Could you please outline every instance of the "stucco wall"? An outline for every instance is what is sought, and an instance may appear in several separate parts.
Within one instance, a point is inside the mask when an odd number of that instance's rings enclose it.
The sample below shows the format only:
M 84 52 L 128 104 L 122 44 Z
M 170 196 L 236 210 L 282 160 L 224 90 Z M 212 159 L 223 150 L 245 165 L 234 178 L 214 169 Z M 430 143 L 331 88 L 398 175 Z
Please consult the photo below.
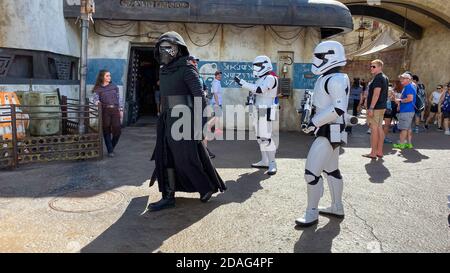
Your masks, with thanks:
M 75 24 L 67 22 L 63 15 L 63 5 L 62 1 L 54 0 L 0 0 L 0 47 L 46 51 L 61 54 L 79 57 L 80 53 L 79 29 Z M 59 88 L 61 95 L 67 96 L 73 99 L 78 99 L 79 90 L 79 86 L 75 85 L 33 85 L 32 91 L 37 92 L 52 92 Z M 5 91 L 30 91 L 29 85 L 10 85 L 0 84 L 0 90 Z
M 287 130 L 298 130 L 298 115 L 296 111 L 302 97 L 304 89 L 312 87 L 311 78 L 304 75 L 309 73 L 309 65 L 314 47 L 319 41 L 320 34 L 318 29 L 294 27 L 272 27 L 256 26 L 251 28 L 228 25 L 220 26 L 217 32 L 217 25 L 209 24 L 187 24 L 175 23 L 135 22 L 125 29 L 118 27 L 108 30 L 107 26 L 100 21 L 96 21 L 96 28 L 101 33 L 114 36 L 118 33 L 137 34 L 148 33 L 152 36 L 132 37 L 127 36 L 113 38 L 103 37 L 95 33 L 92 24 L 90 31 L 88 65 L 89 71 L 88 84 L 88 90 L 92 88 L 96 74 L 100 69 L 105 68 L 112 70 L 114 80 L 119 86 L 123 98 L 126 94 L 128 63 L 131 44 L 143 44 L 152 45 L 160 34 L 170 30 L 178 31 L 186 41 L 191 52 L 200 58 L 205 64 L 216 63 L 220 68 L 232 63 L 236 63 L 248 68 L 242 76 L 251 79 L 251 63 L 257 55 L 268 55 L 276 67 L 278 63 L 278 51 L 291 51 L 295 62 L 289 68 L 290 72 L 288 77 L 292 78 L 294 91 L 292 96 L 281 100 L 281 128 Z M 49 0 L 1 0 L 0 5 L 0 47 L 27 49 L 47 51 L 66 55 L 79 56 L 80 42 L 80 30 L 73 20 L 65 20 L 63 14 L 63 1 Z M 224 93 L 224 104 L 229 105 L 244 104 L 248 93 L 234 84 L 232 80 L 236 71 L 230 68 L 227 79 L 223 81 Z M 110 21 L 115 25 L 128 22 Z M 204 78 L 211 78 L 211 74 L 205 73 Z M 247 128 L 248 124 L 242 125 L 238 128 Z M 16 86 L 17 91 L 22 86 Z
M 427 92 L 432 92 L 436 85 L 450 82 L 450 49 L 449 51 L 450 43 L 450 30 L 437 23 L 434 25 L 425 29 L 424 35 L 422 40 L 414 41 L 411 46 L 409 59 L 411 63 L 410 68 L 411 71 L 419 76 L 421 80 L 427 87 Z
M 131 27 L 125 22 L 116 22 L 114 24 L 125 24 L 125 29 L 129 29 L 128 34 L 151 33 L 152 37 L 157 37 L 164 32 L 172 30 L 177 31 L 185 40 L 191 53 L 201 59 L 200 71 L 206 80 L 211 82 L 214 71 L 210 71 L 212 67 L 219 67 L 227 72 L 222 82 L 224 89 L 224 105 L 241 105 L 245 103 L 248 92 L 239 88 L 231 80 L 235 74 L 245 78 L 251 80 L 251 63 L 256 55 L 268 55 L 276 67 L 278 60 L 278 51 L 285 51 L 293 52 L 294 64 L 290 67 L 294 90 L 293 95 L 289 98 L 281 99 L 280 103 L 282 107 L 280 123 L 280 128 L 284 130 L 298 130 L 299 118 L 296 110 L 302 98 L 304 89 L 312 87 L 311 80 L 304 77 L 304 73 L 309 73 L 309 65 L 314 47 L 319 41 L 320 34 L 317 29 L 292 27 L 273 27 L 273 30 L 267 27 L 259 26 L 248 28 L 229 25 L 220 26 L 209 24 L 182 24 L 176 23 L 166 24 L 150 22 L 137 22 Z M 89 44 L 89 88 L 93 85 L 96 72 L 104 67 L 115 71 L 113 76 L 122 92 L 121 96 L 125 96 L 127 79 L 128 62 L 131 44 L 154 44 L 157 39 L 145 37 L 127 37 L 109 38 L 98 35 L 91 30 Z M 115 35 L 110 31 L 121 32 L 120 28 L 111 28 L 107 23 L 97 22 L 97 32 L 108 35 Z M 246 71 L 236 70 L 234 64 L 247 67 Z M 248 128 L 248 124 L 237 124 L 238 129 Z M 226 124 L 227 128 L 232 124 Z
M 64 18 L 63 13 L 63 2 L 56 0 L 0 0 L 0 47 L 40 50 L 79 57 L 79 44 L 77 32 L 78 28 L 74 25 L 68 24 Z

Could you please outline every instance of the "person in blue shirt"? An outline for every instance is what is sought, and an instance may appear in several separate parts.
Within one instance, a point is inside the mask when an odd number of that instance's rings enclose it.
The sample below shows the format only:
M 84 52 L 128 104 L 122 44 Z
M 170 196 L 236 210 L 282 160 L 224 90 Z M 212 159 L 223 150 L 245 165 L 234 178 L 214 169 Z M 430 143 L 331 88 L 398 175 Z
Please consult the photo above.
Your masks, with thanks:
M 398 123 L 398 129 L 401 130 L 400 135 L 400 139 L 398 143 L 393 145 L 394 148 L 403 149 L 413 149 L 412 138 L 412 125 L 415 114 L 415 109 L 416 91 L 412 83 L 412 77 L 409 73 L 405 73 L 399 76 L 401 82 L 404 87 L 402 94 L 400 99 L 396 99 L 399 106 Z

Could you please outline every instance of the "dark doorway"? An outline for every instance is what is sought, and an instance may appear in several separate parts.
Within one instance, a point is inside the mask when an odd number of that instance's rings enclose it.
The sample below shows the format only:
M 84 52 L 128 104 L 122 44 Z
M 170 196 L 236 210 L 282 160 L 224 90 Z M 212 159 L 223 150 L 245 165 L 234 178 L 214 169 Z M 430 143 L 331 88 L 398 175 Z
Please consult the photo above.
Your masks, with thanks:
M 159 65 L 154 58 L 154 48 L 150 47 L 134 46 L 131 49 L 130 54 L 127 90 L 127 116 L 126 125 L 134 125 L 140 119 L 151 117 L 156 117 L 158 113 L 157 106 L 157 98 L 155 94 L 158 89 L 157 83 L 159 75 Z

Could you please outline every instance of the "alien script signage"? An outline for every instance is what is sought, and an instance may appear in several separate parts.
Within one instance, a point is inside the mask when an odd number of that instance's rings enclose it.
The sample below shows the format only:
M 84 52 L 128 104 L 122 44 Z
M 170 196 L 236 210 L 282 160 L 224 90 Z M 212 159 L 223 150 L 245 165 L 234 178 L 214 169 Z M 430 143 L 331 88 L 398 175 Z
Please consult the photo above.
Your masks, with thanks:
M 190 6 L 189 2 L 181 1 L 164 1 L 144 0 L 120 0 L 120 5 L 121 7 L 130 8 L 145 8 L 166 9 L 186 9 L 190 8 Z

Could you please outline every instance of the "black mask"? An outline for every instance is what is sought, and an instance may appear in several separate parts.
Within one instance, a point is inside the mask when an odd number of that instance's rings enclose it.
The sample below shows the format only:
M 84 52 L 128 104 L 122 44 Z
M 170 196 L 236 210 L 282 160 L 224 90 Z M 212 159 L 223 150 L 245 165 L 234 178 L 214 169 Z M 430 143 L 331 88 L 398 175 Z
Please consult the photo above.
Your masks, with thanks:
M 172 62 L 178 55 L 179 50 L 177 45 L 171 43 L 166 41 L 165 41 L 160 44 L 159 49 L 160 62 L 162 65 L 166 65 Z

